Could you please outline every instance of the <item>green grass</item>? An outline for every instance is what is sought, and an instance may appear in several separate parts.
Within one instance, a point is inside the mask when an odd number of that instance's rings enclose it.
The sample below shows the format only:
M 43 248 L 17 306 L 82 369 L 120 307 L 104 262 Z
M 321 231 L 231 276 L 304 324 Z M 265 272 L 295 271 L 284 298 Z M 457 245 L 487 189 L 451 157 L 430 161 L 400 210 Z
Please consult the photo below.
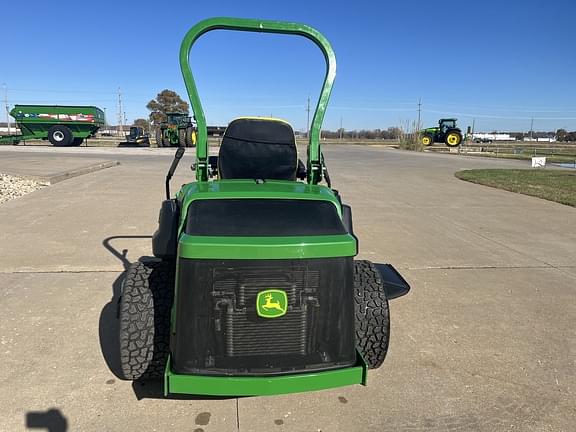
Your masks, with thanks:
M 576 207 L 576 170 L 521 169 L 474 169 L 455 172 L 455 176 L 460 179 L 471 182 L 540 198 Z

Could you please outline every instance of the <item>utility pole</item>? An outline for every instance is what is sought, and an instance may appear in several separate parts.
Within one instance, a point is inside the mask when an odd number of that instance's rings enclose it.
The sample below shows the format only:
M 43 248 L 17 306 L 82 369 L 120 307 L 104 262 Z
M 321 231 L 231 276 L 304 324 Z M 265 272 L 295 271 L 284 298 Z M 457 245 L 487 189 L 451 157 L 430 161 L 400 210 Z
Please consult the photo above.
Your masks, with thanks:
M 104 120 L 104 130 L 107 132 L 105 133 L 109 133 L 107 119 L 107 109 L 108 108 L 104 107 L 104 115 L 105 113 Z
M 122 95 L 120 87 L 118 87 L 118 117 L 117 135 L 120 136 L 123 131 L 123 112 L 122 99 Z
M 533 138 L 533 124 L 534 120 L 532 117 L 531 121 L 530 132 L 530 140 L 534 139 Z
M 343 119 L 341 116 L 340 121 L 340 135 L 339 137 L 341 141 L 343 137 Z
M 310 126 L 310 96 L 308 96 L 307 103 L 307 138 L 309 138 Z
M 8 94 L 7 87 L 6 83 L 3 83 L 4 91 L 4 98 L 6 114 L 6 120 L 8 132 L 8 135 L 11 135 L 10 114 L 9 116 Z
M 419 98 L 418 103 L 418 116 L 417 127 L 417 131 L 420 131 L 421 127 L 421 107 L 422 103 L 421 102 L 421 98 Z

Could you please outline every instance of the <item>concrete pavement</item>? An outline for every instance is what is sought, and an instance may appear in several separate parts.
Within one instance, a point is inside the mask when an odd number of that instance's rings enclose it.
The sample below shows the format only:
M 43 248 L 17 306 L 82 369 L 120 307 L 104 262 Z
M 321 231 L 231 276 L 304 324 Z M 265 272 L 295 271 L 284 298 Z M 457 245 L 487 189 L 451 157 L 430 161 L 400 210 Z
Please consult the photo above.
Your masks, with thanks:
M 499 161 L 434 154 L 420 154 L 358 146 L 329 146 L 325 150 L 334 185 L 353 209 L 355 230 L 360 240 L 361 258 L 393 263 L 413 285 L 412 293 L 391 303 L 392 331 L 390 353 L 382 368 L 369 374 L 369 387 L 358 386 L 312 393 L 260 398 L 162 400 L 160 383 L 144 386 L 117 379 L 115 303 L 125 263 L 151 254 L 149 236 L 155 228 L 170 152 L 165 149 L 108 149 L 66 154 L 74 158 L 120 160 L 121 166 L 73 178 L 0 206 L 0 388 L 0 430 L 23 431 L 32 411 L 48 422 L 56 420 L 47 411 L 54 407 L 66 420 L 69 430 L 248 431 L 510 431 L 571 431 L 576 423 L 576 334 L 573 323 L 576 312 L 576 208 L 463 182 L 452 176 L 456 169 L 527 165 L 516 161 Z M 182 164 L 174 185 L 190 180 L 189 156 Z M 35 157 L 60 158 L 65 154 L 34 148 Z M 8 151 L 30 157 L 28 148 Z
M 49 185 L 74 177 L 116 166 L 120 163 L 114 160 L 98 159 L 88 159 L 84 157 L 74 157 L 70 155 L 63 157 L 57 154 L 53 154 L 47 157 L 45 153 L 30 151 L 26 148 L 25 153 L 13 151 L 11 152 L 3 152 L 0 161 L 0 172 L 33 180 Z

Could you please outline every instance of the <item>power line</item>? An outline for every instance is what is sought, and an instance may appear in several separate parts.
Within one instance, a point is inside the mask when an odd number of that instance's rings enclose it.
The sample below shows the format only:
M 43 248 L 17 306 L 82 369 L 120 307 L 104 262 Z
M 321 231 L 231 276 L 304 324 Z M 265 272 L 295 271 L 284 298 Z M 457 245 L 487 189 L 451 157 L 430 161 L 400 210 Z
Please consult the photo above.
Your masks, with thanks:
M 471 106 L 470 104 L 462 103 L 456 103 L 445 102 L 441 103 L 428 103 L 429 106 L 440 107 L 465 107 L 466 109 L 483 110 L 495 111 L 514 112 L 542 113 L 547 112 L 576 112 L 576 110 L 569 108 L 564 109 L 560 109 L 557 107 L 528 107 L 524 106 L 520 108 L 516 107 L 507 107 L 499 105 L 483 106 Z
M 528 117 L 501 116 L 493 115 L 489 115 L 473 113 L 465 113 L 452 111 L 430 110 L 423 110 L 424 112 L 440 114 L 458 115 L 458 116 L 475 118 L 473 117 L 494 119 L 515 120 L 530 120 L 534 119 L 539 120 L 576 120 L 576 117 L 538 117 L 534 116 Z
M 532 113 L 555 113 L 569 113 L 576 112 L 574 109 L 559 109 L 556 107 L 541 107 L 529 108 L 523 107 L 519 108 L 515 107 L 505 107 L 500 105 L 482 106 L 472 106 L 466 103 L 452 102 L 448 102 L 439 103 L 427 103 L 428 106 L 437 107 L 448 107 L 452 106 L 459 107 L 464 107 L 468 109 L 496 111 L 521 112 Z M 10 88 L 11 93 L 26 92 L 64 94 L 97 95 L 114 95 L 115 91 L 104 91 L 98 90 L 92 91 L 78 90 L 54 89 L 14 88 Z M 376 99 L 372 98 L 346 98 L 359 103 L 364 101 L 385 102 L 400 105 L 412 105 L 413 102 L 390 99 L 380 98 Z M 411 110 L 408 108 L 372 108 L 350 107 L 337 107 L 330 105 L 330 109 L 386 110 Z M 143 99 L 137 100 L 130 100 L 130 102 L 140 102 L 149 100 L 143 93 L 139 93 L 135 94 L 131 92 L 132 96 L 142 95 Z M 285 108 L 297 108 L 303 105 L 286 105 L 278 107 Z M 100 99 L 97 101 L 116 101 L 115 97 L 112 99 Z M 226 97 L 225 101 L 232 98 Z M 530 119 L 527 117 L 521 119 Z M 268 106 L 274 108 L 276 106 Z
M 413 112 L 413 107 L 411 108 L 389 108 L 367 107 L 363 107 L 341 106 L 334 106 L 330 105 L 330 110 L 334 110 L 357 111 L 390 111 L 394 112 L 399 111 L 408 111 Z M 413 101 L 412 104 L 413 106 Z
M 47 93 L 54 93 L 61 94 L 59 93 L 70 94 L 113 94 L 113 91 L 97 91 L 75 90 L 57 90 L 35 89 L 11 88 L 11 92 L 12 91 L 16 93 L 21 92 Z

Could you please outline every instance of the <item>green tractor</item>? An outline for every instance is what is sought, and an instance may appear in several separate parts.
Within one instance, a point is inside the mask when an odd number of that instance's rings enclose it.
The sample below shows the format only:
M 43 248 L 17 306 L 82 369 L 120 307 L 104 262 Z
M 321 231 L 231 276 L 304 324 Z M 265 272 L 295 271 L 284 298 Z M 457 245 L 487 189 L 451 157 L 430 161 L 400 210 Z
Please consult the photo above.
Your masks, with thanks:
M 438 127 L 427 128 L 420 131 L 419 136 L 420 142 L 425 146 L 429 146 L 436 142 L 437 143 L 444 143 L 450 147 L 456 147 L 460 145 L 463 138 L 462 131 L 456 126 L 457 119 L 453 118 L 447 119 L 440 119 Z
M 179 146 L 166 177 L 166 199 L 162 202 L 158 229 L 151 240 L 154 259 L 133 263 L 126 272 L 119 305 L 119 338 L 120 364 L 125 378 L 141 380 L 163 378 L 165 395 L 182 394 L 217 396 L 267 395 L 317 390 L 367 382 L 367 370 L 382 365 L 388 349 L 390 327 L 388 301 L 391 286 L 404 295 L 410 288 L 393 266 L 355 259 L 359 244 L 353 230 L 351 209 L 332 186 L 320 145 L 321 127 L 335 76 L 335 57 L 330 44 L 317 30 L 302 24 L 248 19 L 214 18 L 200 22 L 188 31 L 180 48 L 180 65 L 198 127 L 194 182 L 183 185 L 173 198 L 170 192 L 171 179 L 186 149 Z M 323 52 L 326 62 L 326 75 L 312 123 L 305 164 L 299 160 L 292 126 L 280 119 L 246 117 L 233 120 L 224 132 L 218 156 L 209 156 L 206 120 L 189 64 L 192 45 L 203 33 L 218 29 L 299 35 L 312 40 Z
M 194 124 L 188 114 L 184 113 L 173 112 L 171 113 L 166 113 L 166 121 L 162 122 L 159 126 L 156 133 L 156 141 L 158 147 L 169 147 L 173 146 L 184 147 L 194 147 L 196 143 L 196 132 Z

